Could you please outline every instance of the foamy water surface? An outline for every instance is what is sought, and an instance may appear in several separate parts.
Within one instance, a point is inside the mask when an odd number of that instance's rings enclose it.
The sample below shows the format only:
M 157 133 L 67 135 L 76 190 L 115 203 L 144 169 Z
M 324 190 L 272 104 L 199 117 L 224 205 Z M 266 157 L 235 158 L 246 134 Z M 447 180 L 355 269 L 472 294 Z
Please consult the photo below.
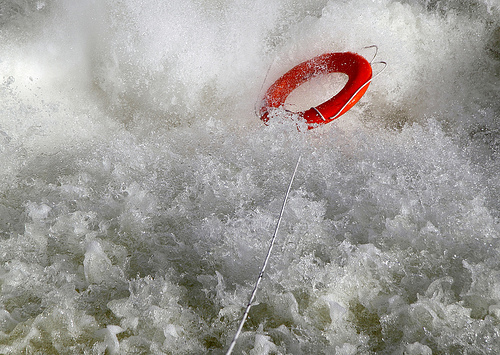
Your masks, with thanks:
M 500 7 L 497 0 L 394 1 L 384 0 L 294 0 L 52 1 L 0 1 L 0 354 L 223 354 L 232 340 L 265 255 L 296 160 L 302 156 L 274 250 L 255 303 L 235 349 L 236 354 L 495 354 L 500 348 Z M 389 63 L 356 106 L 333 123 L 309 132 L 300 132 L 285 112 L 277 112 L 268 127 L 254 113 L 266 88 L 291 67 L 318 54 L 334 51 L 356 51 L 371 59 L 374 51 L 363 47 L 377 44 L 377 59 Z

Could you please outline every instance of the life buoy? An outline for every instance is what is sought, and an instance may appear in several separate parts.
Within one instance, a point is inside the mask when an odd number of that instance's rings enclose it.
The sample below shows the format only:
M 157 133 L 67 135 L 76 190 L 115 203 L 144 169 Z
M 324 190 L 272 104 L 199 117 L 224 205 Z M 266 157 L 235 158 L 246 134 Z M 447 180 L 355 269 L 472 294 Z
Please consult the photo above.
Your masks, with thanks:
M 304 112 L 298 112 L 299 116 L 305 120 L 309 129 L 315 128 L 319 125 L 329 123 L 349 110 L 363 95 L 366 91 L 372 78 L 372 69 L 370 63 L 363 57 L 357 54 L 350 52 L 342 52 L 340 53 L 328 53 L 315 57 L 296 66 L 281 77 L 268 89 L 264 97 L 260 111 L 261 118 L 264 122 L 268 123 L 270 109 L 282 107 L 290 93 L 304 83 L 316 76 L 337 72 L 347 74 L 349 78 L 346 84 L 340 92 L 327 101 Z

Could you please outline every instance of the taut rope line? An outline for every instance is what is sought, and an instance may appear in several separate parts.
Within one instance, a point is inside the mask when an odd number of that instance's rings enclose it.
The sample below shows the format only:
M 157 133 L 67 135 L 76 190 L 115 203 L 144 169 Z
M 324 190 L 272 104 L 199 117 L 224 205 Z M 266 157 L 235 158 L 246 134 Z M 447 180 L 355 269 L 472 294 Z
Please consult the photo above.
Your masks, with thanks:
M 302 156 L 299 156 L 296 163 L 293 173 L 290 180 L 287 191 L 284 198 L 279 216 L 275 229 L 274 233 L 271 239 L 269 247 L 258 277 L 256 283 L 252 292 L 241 321 L 234 337 L 226 354 L 227 355 L 231 355 L 235 345 L 244 325 L 247 318 L 254 299 L 258 289 L 260 283 L 262 279 L 273 249 L 283 215 L 285 207 L 299 164 Z

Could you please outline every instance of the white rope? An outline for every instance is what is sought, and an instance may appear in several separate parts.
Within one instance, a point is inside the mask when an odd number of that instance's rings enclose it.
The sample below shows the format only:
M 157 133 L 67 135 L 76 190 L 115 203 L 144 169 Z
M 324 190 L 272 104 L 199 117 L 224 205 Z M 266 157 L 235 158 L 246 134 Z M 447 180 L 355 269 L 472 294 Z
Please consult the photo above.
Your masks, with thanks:
M 372 59 L 371 58 L 370 64 L 372 64 L 372 63 L 375 59 L 378 53 L 378 46 L 376 45 L 369 45 L 371 46 L 366 46 L 362 48 L 365 49 L 375 48 L 375 52 Z
M 326 120 L 324 116 L 322 114 L 316 107 L 312 107 L 320 117 L 323 121 L 327 121 Z
M 260 283 L 262 279 L 273 249 L 277 235 L 284 211 L 287 200 L 298 168 L 301 156 L 299 156 L 296 163 L 295 168 L 289 183 L 287 191 L 285 195 L 279 216 L 275 229 L 274 233 L 271 239 L 269 247 L 261 269 L 255 285 L 238 328 L 236 333 L 230 345 L 226 355 L 230 355 L 232 352 L 239 336 L 241 332 L 247 318 L 254 299 L 258 289 Z

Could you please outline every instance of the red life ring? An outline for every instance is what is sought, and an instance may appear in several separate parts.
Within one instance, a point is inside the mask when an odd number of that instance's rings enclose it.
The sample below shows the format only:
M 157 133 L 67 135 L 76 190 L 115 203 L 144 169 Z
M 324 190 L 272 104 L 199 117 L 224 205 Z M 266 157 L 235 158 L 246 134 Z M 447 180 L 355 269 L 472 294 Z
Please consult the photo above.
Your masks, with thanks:
M 363 95 L 367 89 L 372 77 L 372 69 L 370 64 L 366 59 L 359 55 L 351 52 L 343 52 L 339 53 L 328 53 L 315 57 L 296 66 L 289 71 L 276 81 L 267 91 L 264 97 L 260 111 L 261 118 L 266 124 L 269 120 L 269 109 L 281 107 L 291 92 L 310 79 L 318 75 L 338 72 L 347 74 L 349 78 L 346 84 L 340 92 L 327 101 L 304 112 L 298 112 L 299 116 L 305 120 L 309 129 L 315 128 L 319 125 L 329 123 L 349 110 Z

